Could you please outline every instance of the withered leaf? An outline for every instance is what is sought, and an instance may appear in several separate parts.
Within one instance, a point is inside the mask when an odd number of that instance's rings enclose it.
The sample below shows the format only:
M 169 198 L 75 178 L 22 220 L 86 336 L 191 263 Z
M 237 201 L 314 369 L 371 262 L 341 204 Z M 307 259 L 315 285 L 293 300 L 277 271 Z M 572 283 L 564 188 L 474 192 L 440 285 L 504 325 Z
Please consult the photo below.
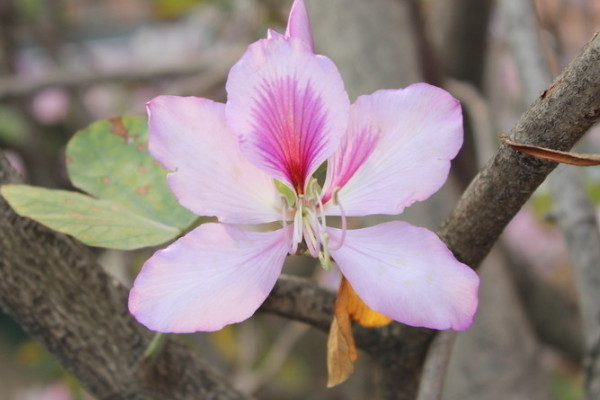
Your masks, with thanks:
M 592 154 L 586 154 L 562 151 L 531 145 L 517 143 L 509 139 L 508 136 L 502 134 L 500 137 L 501 141 L 505 143 L 515 150 L 538 158 L 552 161 L 562 163 L 579 166 L 591 166 L 600 165 L 600 155 Z
M 387 325 L 392 322 L 392 319 L 384 315 L 373 310 L 364 303 L 354 290 L 348 281 L 344 278 L 342 281 L 339 292 L 338 297 L 344 296 L 346 306 L 351 320 L 356 321 L 366 327 L 381 327 Z
M 342 278 L 335 305 L 334 316 L 331 326 L 328 339 L 327 357 L 328 373 L 328 388 L 337 385 L 345 381 L 352 373 L 354 369 L 353 363 L 358 357 L 358 353 L 356 348 L 352 330 L 351 321 L 357 321 L 362 325 L 368 327 L 379 327 L 389 324 L 392 320 L 388 317 L 377 312 L 368 307 L 360 298 L 346 279 Z
M 357 358 L 357 352 L 351 330 L 349 319 L 347 320 L 347 324 L 341 327 L 336 316 L 334 316 L 330 329 L 327 346 L 327 358 L 328 378 L 327 387 L 332 387 L 344 382 L 352 373 L 354 369 L 354 362 Z

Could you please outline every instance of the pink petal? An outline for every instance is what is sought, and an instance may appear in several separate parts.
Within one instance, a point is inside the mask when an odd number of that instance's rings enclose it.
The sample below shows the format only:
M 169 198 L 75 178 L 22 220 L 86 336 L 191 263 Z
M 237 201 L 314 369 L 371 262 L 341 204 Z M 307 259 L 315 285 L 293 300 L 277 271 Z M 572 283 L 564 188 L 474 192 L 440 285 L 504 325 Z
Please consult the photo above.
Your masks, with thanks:
M 424 200 L 439 189 L 446 180 L 450 166 L 450 160 L 456 155 L 462 144 L 462 117 L 460 103 L 444 90 L 422 83 L 413 85 L 401 90 L 381 90 L 369 95 L 359 97 L 351 108 L 348 131 L 339 149 L 329 161 L 327 178 L 324 187 L 324 202 L 329 201 L 335 188 L 340 188 L 338 197 L 346 215 L 359 216 L 374 214 L 398 214 L 414 202 Z M 339 215 L 341 211 L 330 203 L 327 207 L 328 214 Z
M 168 183 L 181 204 L 198 215 L 218 217 L 221 222 L 248 224 L 266 222 L 281 219 L 280 196 L 271 178 L 247 161 L 240 151 L 236 136 L 226 128 L 224 114 L 224 105 L 206 99 L 191 97 L 160 96 L 148 103 L 149 123 L 149 149 L 152 155 L 168 169 L 175 172 L 168 175 Z
M 285 35 L 283 35 L 271 29 L 267 29 L 267 38 L 270 39 L 285 39 Z
M 479 279 L 476 273 L 469 267 L 457 261 L 441 240 L 432 232 L 424 228 L 416 227 L 404 222 L 394 221 L 367 228 L 347 231 L 344 245 L 338 250 L 331 250 L 332 256 L 345 276 L 363 301 L 373 309 L 398 321 L 409 325 L 439 329 L 448 329 L 463 330 L 471 325 L 477 307 Z M 340 239 L 341 231 L 336 229 L 329 230 L 334 242 Z
M 341 77 L 334 64 L 327 58 L 313 54 L 302 41 L 296 38 L 274 38 L 259 41 L 251 45 L 237 64 L 231 69 L 227 83 L 228 101 L 226 105 L 227 122 L 233 132 L 239 135 L 241 150 L 251 162 L 270 175 L 300 192 L 304 190 L 307 179 L 337 148 L 347 126 L 349 102 Z
M 245 231 L 231 225 L 208 223 L 200 226 L 164 249 L 156 252 L 144 265 L 131 290 L 129 298 L 129 309 L 136 319 L 150 329 L 162 332 L 173 332 L 216 331 L 228 324 L 240 322 L 250 317 L 263 302 L 272 289 L 282 268 L 283 263 L 289 249 L 290 228 L 269 232 L 255 232 Z
M 286 36 L 298 38 L 307 44 L 314 53 L 314 43 L 307 9 L 304 0 L 295 0 L 290 11 L 286 32 Z

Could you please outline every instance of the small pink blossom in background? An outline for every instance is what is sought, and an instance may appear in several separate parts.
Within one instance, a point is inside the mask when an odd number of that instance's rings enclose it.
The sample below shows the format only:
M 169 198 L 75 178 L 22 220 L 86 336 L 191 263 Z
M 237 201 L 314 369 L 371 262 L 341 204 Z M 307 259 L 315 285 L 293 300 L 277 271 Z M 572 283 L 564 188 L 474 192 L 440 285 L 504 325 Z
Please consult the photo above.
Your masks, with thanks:
M 519 255 L 525 258 L 528 264 L 533 266 L 536 274 L 548 280 L 552 279 L 553 275 L 557 275 L 557 271 L 569 264 L 567 254 L 566 244 L 563 236 L 556 226 L 545 224 L 536 217 L 530 208 L 525 207 L 518 212 L 504 230 L 503 236 L 509 249 Z M 526 242 L 522 238 L 527 238 Z
M 374 310 L 405 324 L 440 329 L 467 329 L 471 324 L 477 307 L 479 278 L 473 270 L 456 260 L 441 240 L 430 230 L 395 221 L 361 229 L 346 229 L 345 218 L 375 214 L 399 214 L 414 202 L 425 200 L 445 183 L 452 159 L 462 145 L 462 119 L 460 103 L 444 90 L 423 83 L 396 90 L 382 90 L 358 98 L 352 106 L 337 68 L 329 58 L 315 54 L 307 11 L 302 0 L 294 1 L 285 35 L 269 30 L 268 38 L 252 43 L 239 61 L 231 68 L 226 87 L 229 99 L 223 104 L 196 97 L 160 96 L 148 103 L 150 153 L 169 170 L 168 183 L 181 204 L 200 216 L 216 216 L 220 223 L 205 223 L 156 253 L 144 265 L 130 292 L 129 307 L 132 314 L 150 329 L 165 332 L 212 331 L 249 318 L 269 295 L 281 271 L 285 258 L 304 247 L 328 269 L 331 257 L 362 300 Z M 326 177 L 322 186 L 313 175 L 327 161 Z M 327 217 L 341 217 L 342 229 L 327 226 Z M 281 229 L 272 229 L 273 222 L 279 222 Z
M 14 400 L 73 400 L 74 398 L 68 386 L 60 382 L 56 382 L 42 388 L 35 388 L 26 390 L 19 393 L 15 395 Z
M 34 115 L 39 122 L 46 124 L 56 124 L 63 120 L 69 112 L 70 102 L 68 94 L 64 90 L 58 89 L 46 89 L 36 94 L 32 101 L 31 108 Z
M 19 154 L 13 151 L 6 149 L 2 149 L 3 154 L 6 158 L 12 167 L 20 176 L 26 180 L 27 176 L 27 171 L 24 160 L 22 158 Z

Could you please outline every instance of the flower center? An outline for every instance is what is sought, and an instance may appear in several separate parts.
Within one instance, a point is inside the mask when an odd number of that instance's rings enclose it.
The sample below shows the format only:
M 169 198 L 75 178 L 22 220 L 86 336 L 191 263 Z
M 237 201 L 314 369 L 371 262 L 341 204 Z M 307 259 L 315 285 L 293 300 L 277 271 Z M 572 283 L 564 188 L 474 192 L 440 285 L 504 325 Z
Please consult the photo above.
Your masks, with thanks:
M 326 218 L 320 192 L 320 188 L 315 178 L 311 178 L 307 187 L 306 193 L 302 194 L 296 194 L 293 200 L 283 193 L 289 212 L 293 214 L 293 235 L 289 253 L 296 254 L 301 243 L 305 243 L 307 251 L 314 257 L 319 259 L 324 269 L 328 269 L 331 263 L 329 253 L 329 249 L 338 249 L 343 245 L 346 228 L 346 220 L 342 210 L 342 235 L 338 243 L 332 246 L 329 235 L 326 230 Z M 337 199 L 337 190 L 335 190 L 333 196 L 333 201 L 341 208 Z

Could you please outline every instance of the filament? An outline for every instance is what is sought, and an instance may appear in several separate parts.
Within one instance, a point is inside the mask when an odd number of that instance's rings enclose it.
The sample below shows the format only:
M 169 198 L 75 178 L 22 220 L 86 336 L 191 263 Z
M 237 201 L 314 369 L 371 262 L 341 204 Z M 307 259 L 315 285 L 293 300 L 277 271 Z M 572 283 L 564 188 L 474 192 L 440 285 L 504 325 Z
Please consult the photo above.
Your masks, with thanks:
M 346 235 L 347 226 L 347 222 L 345 213 L 343 208 L 339 201 L 338 195 L 340 188 L 335 188 L 332 194 L 333 198 L 333 204 L 338 206 L 340 209 L 341 222 L 342 224 L 341 231 L 342 231 L 339 243 L 334 246 L 330 246 L 329 249 L 333 250 L 337 250 L 341 248 L 344 243 Z

